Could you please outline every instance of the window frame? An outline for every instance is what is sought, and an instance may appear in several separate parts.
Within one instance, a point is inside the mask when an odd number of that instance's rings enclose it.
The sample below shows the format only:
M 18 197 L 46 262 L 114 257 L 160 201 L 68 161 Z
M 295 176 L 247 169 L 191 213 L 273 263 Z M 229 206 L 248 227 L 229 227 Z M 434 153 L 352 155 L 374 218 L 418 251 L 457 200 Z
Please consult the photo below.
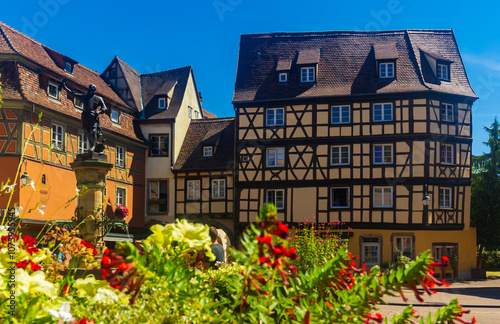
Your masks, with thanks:
M 149 155 L 147 156 L 154 157 L 168 157 L 169 155 L 170 142 L 169 141 L 169 134 L 149 134 L 149 143 L 150 141 Z M 160 152 L 164 151 L 167 153 L 163 154 L 159 153 L 159 154 L 153 154 L 153 138 L 158 138 L 158 147 L 154 149 L 156 149 Z M 161 149 L 160 143 L 165 143 L 167 144 L 165 149 Z M 165 138 L 166 140 L 161 141 L 162 138 Z
M 446 81 L 450 81 L 450 66 L 449 64 L 441 63 L 436 63 L 436 77 L 440 80 Z M 443 76 L 443 71 L 446 71 L 446 76 Z M 444 70 L 441 68 L 445 68 Z
M 119 205 L 126 206 L 126 196 L 127 192 L 126 188 L 122 187 L 116 187 L 115 192 L 115 208 Z M 122 197 L 119 197 L 119 192 L 121 192 L 123 193 Z M 120 204 L 119 199 L 123 200 L 122 201 Z
M 454 165 L 454 157 L 455 145 L 446 143 L 441 143 L 440 146 L 440 162 L 441 164 L 450 165 Z M 444 148 L 449 148 L 449 150 L 444 150 Z M 447 154 L 450 153 L 449 155 Z
M 453 209 L 453 188 L 451 187 L 440 187 L 439 190 L 438 202 L 440 210 L 441 209 Z
M 168 192 L 169 194 L 168 185 L 168 180 L 164 179 L 148 179 L 148 207 L 147 209 L 148 215 L 168 214 Z M 152 199 L 152 188 L 153 184 L 157 184 L 158 194 L 158 199 Z M 159 205 L 158 212 L 151 212 L 151 205 Z M 162 193 L 161 189 L 162 187 L 162 183 L 164 183 L 165 193 Z M 163 204 L 165 211 L 161 211 Z M 164 194 L 165 198 L 161 198 Z
M 60 100 L 60 93 L 58 85 L 56 85 L 53 81 L 49 80 L 47 84 L 47 93 L 48 97 L 49 97 L 56 100 Z M 51 94 L 50 90 L 51 86 L 55 89 L 55 96 Z
M 214 147 L 212 146 L 204 146 L 203 149 L 203 157 L 212 157 L 213 155 L 213 151 Z
M 221 200 L 226 199 L 226 188 L 227 190 L 226 183 L 226 179 L 224 178 L 214 178 L 216 179 L 211 179 L 211 198 L 215 200 Z M 223 186 L 221 191 L 221 182 Z M 217 187 L 215 183 L 218 183 Z M 217 189 L 215 192 L 216 187 Z
M 186 181 L 186 200 L 194 201 L 196 200 L 200 200 L 201 198 L 201 180 L 199 179 L 189 179 L 187 180 Z M 197 182 L 198 186 L 194 186 L 193 188 L 190 188 L 191 185 L 196 185 Z M 192 194 L 193 192 L 192 196 L 190 193 L 190 189 L 193 189 Z
M 373 164 L 375 165 L 394 164 L 394 145 L 392 144 L 373 144 Z M 382 161 L 378 162 L 377 159 L 376 148 L 378 148 L 381 147 L 382 149 Z M 390 147 L 390 162 L 385 162 L 386 154 L 385 156 L 386 151 L 385 149 L 386 147 Z
M 191 120 L 193 117 L 193 107 L 189 106 L 188 107 L 188 116 Z
M 165 98 L 161 97 L 163 98 L 158 98 L 158 104 L 157 108 L 160 110 L 165 110 L 167 108 L 166 105 L 166 98 Z M 163 105 L 160 104 L 163 102 Z
M 73 75 L 74 69 L 74 64 L 73 64 L 70 62 L 66 60 L 65 59 L 63 66 L 63 70 L 67 73 Z M 69 66 L 69 69 L 66 68 Z
M 351 206 L 350 198 L 351 200 L 350 191 L 350 187 L 331 187 L 330 190 L 330 208 L 333 209 L 343 209 L 350 208 Z M 346 205 L 335 205 L 335 199 L 334 190 L 346 190 L 346 195 L 345 193 L 346 199 Z
M 331 106 L 330 111 L 330 124 L 335 124 L 333 125 L 340 124 L 349 124 L 351 121 L 351 106 L 349 105 L 337 105 L 335 106 Z M 334 112 L 335 108 L 338 108 L 338 119 L 340 120 L 337 122 L 334 121 L 334 117 L 337 113 L 337 112 Z M 343 121 L 345 117 L 344 115 L 345 111 L 344 108 L 347 108 L 348 115 L 347 117 L 347 121 Z
M 330 148 L 330 166 L 339 166 L 350 165 L 350 145 L 331 145 Z M 334 163 L 334 159 L 333 155 L 335 149 L 338 149 L 338 152 L 337 152 L 339 156 L 338 160 L 339 162 L 338 163 Z M 342 162 L 344 157 L 343 155 L 342 148 L 347 148 L 347 162 Z
M 78 110 L 83 110 L 84 106 L 84 102 L 79 98 L 78 97 L 74 97 L 73 103 L 74 103 L 75 108 L 80 109 Z M 77 104 L 77 101 L 81 102 L 80 103 L 80 105 Z
M 266 167 L 271 168 L 284 168 L 285 164 L 285 148 L 283 147 L 274 147 L 272 148 L 267 148 L 266 151 Z M 275 163 L 272 165 L 270 165 L 270 159 L 269 159 L 271 152 L 275 152 L 271 154 L 275 157 L 274 158 Z M 278 160 L 279 154 L 278 150 L 282 150 L 282 160 Z M 277 163 L 278 161 L 282 161 L 282 164 Z
M 110 120 L 111 122 L 116 124 L 120 124 L 120 111 L 116 109 L 112 108 L 110 110 Z M 116 113 L 116 118 L 117 119 L 113 118 L 113 114 Z
M 415 254 L 415 235 L 412 233 L 395 233 L 391 235 L 392 255 L 392 260 L 396 262 L 395 258 L 401 253 L 406 256 L 412 259 L 413 261 Z M 409 250 L 410 255 L 405 254 L 404 241 L 407 241 L 409 238 L 410 244 L 410 252 Z M 401 250 L 397 250 L 397 241 L 398 239 L 402 239 L 401 244 Z
M 374 186 L 373 189 L 373 195 L 372 204 L 374 208 L 393 208 L 394 204 L 394 188 L 391 186 Z M 382 194 L 381 199 L 382 204 L 377 206 L 376 201 L 376 190 L 378 189 L 382 189 L 381 194 Z M 390 189 L 390 193 L 388 193 L 390 196 L 390 201 L 391 201 L 390 205 L 385 205 L 385 198 L 386 192 L 385 194 L 386 189 Z
M 280 107 L 278 108 L 268 108 L 265 110 L 266 126 L 269 127 L 280 127 L 285 125 L 285 113 L 284 108 Z M 277 124 L 277 111 L 281 111 L 282 116 L 282 120 L 281 124 Z M 269 112 L 272 112 L 272 116 L 269 115 Z M 272 117 L 272 120 L 270 120 L 270 117 Z
M 195 115 L 195 119 L 199 119 L 200 114 L 199 113 L 197 110 L 194 110 Z
M 441 121 L 448 122 L 454 122 L 454 110 L 455 112 L 454 106 L 453 104 L 445 103 L 441 103 Z
M 64 143 L 65 139 L 64 132 L 64 127 L 61 125 L 53 122 L 52 126 L 52 130 L 51 134 L 52 136 L 51 142 L 54 149 L 58 150 L 63 151 L 65 147 Z M 53 129 L 60 130 L 60 134 L 56 131 Z M 60 137 L 60 139 L 56 139 L 55 134 L 59 137 Z
M 285 189 L 267 189 L 265 193 L 266 194 L 265 199 L 266 199 L 266 203 L 271 203 L 275 205 L 277 210 L 281 211 L 285 210 L 286 203 L 285 196 Z M 280 207 L 277 203 L 277 196 L 278 192 L 281 192 L 282 195 L 281 200 L 281 205 Z M 269 196 L 272 192 L 273 196 L 272 200 L 274 201 L 270 201 Z
M 116 149 L 115 164 L 117 167 L 121 167 L 124 168 L 125 166 L 125 147 L 118 145 L 117 144 Z
M 278 82 L 284 84 L 282 83 L 287 83 L 288 81 L 288 73 L 286 72 L 281 72 L 279 73 L 278 74 Z M 282 78 L 284 75 L 284 80 L 282 80 Z
M 391 61 L 392 62 L 380 62 L 379 65 L 379 78 L 382 79 L 394 79 L 395 77 L 395 63 Z M 389 75 L 389 71 L 388 67 L 391 66 L 392 66 L 392 75 Z M 385 68 L 385 75 L 382 74 L 382 66 L 386 67 Z
M 312 66 L 307 66 L 305 67 L 301 67 L 300 70 L 300 82 L 303 83 L 311 83 L 316 82 L 316 67 Z M 304 71 L 307 70 L 306 75 L 307 76 L 305 80 L 304 77 L 303 71 Z M 311 75 L 310 72 L 312 69 L 312 79 L 310 79 Z
M 385 103 L 374 103 L 372 107 L 373 113 L 373 122 L 388 122 L 393 121 L 393 117 L 394 113 L 393 110 L 394 108 L 393 103 L 387 102 Z M 380 107 L 381 111 L 381 118 L 380 120 L 376 120 L 376 112 L 378 107 Z M 386 105 L 390 105 L 390 116 L 389 120 L 386 114 Z
M 85 153 L 89 148 L 89 141 L 87 137 L 84 132 L 79 132 L 78 141 L 78 149 L 79 153 Z

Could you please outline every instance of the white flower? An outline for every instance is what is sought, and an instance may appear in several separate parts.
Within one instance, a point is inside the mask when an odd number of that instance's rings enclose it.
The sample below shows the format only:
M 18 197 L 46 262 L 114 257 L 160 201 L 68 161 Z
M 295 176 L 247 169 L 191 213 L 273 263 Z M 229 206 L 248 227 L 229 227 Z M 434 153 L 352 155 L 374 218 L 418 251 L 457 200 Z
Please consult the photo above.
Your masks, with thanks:
M 17 206 L 15 209 L 14 215 L 16 216 L 14 217 L 19 217 L 20 212 L 24 209 L 23 208 L 22 206 Z
M 81 194 L 80 193 L 80 189 L 76 188 L 75 190 L 77 195 Z
M 6 192 L 9 193 L 13 191 L 15 186 L 16 186 L 16 183 L 15 183 L 11 185 L 6 185 L 5 188 L 6 188 Z
M 34 191 L 36 191 L 35 184 L 34 180 L 31 180 L 30 184 Z
M 44 210 L 46 206 L 45 205 L 41 205 L 39 209 L 37 210 L 42 214 L 40 215 L 44 215 L 45 214 Z
M 48 309 L 48 311 L 52 316 L 56 318 L 60 318 L 63 323 L 75 321 L 75 320 L 70 312 L 70 303 L 68 302 L 64 302 L 61 306 L 59 310 L 60 311 L 51 310 L 53 309 Z

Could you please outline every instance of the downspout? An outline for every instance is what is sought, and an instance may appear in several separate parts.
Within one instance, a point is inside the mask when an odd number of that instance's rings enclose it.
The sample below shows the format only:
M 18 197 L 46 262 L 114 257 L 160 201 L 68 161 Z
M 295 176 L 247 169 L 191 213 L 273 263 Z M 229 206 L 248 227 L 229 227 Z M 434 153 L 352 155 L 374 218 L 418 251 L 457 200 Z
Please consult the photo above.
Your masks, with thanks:
M 171 125 L 172 142 L 171 149 L 171 170 L 173 169 L 174 163 L 174 156 L 175 148 L 174 150 L 175 144 L 175 120 Z

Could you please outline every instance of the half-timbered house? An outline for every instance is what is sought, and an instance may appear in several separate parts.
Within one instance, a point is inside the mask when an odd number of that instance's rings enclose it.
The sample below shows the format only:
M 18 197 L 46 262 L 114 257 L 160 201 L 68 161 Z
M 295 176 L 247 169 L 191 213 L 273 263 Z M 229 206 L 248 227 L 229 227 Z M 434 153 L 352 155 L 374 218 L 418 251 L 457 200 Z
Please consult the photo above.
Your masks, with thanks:
M 241 226 L 254 220 L 260 206 L 269 201 L 277 206 L 280 220 L 293 224 L 314 220 L 319 223 L 338 221 L 346 228 L 351 227 L 353 235 L 349 243 L 351 251 L 360 256 L 360 262 L 372 265 L 385 263 L 402 253 L 413 258 L 425 249 L 432 249 L 436 258 L 445 255 L 454 258 L 453 265 L 440 274 L 445 277 L 468 278 L 475 259 L 475 228 L 470 227 L 471 106 L 477 98 L 469 83 L 453 31 L 449 30 L 404 30 L 400 31 L 358 32 L 281 33 L 242 35 L 233 103 L 236 114 L 235 218 Z

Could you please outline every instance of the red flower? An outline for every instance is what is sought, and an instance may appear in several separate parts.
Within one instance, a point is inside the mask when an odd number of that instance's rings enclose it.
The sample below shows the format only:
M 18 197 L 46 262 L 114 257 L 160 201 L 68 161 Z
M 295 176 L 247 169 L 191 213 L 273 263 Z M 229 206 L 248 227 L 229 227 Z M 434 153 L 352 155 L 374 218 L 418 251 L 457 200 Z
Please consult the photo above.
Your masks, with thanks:
M 82 240 L 81 240 L 80 244 L 86 248 L 88 249 L 92 249 L 92 252 L 93 256 L 97 255 L 97 251 L 94 249 L 94 245 L 92 243 Z
M 24 244 L 28 247 L 34 246 L 36 243 L 36 238 L 30 237 L 32 236 L 24 235 L 23 236 L 23 240 Z
M 272 237 L 268 235 L 266 236 L 260 236 L 256 238 L 258 242 L 262 244 L 264 243 L 268 245 L 271 245 L 272 239 Z
M 24 261 L 20 261 L 16 263 L 15 262 L 15 267 L 24 269 L 29 264 L 30 260 L 22 260 Z
M 95 320 L 87 320 L 86 318 L 82 318 L 81 320 L 75 322 L 69 323 L 72 324 L 91 324 L 95 323 Z

